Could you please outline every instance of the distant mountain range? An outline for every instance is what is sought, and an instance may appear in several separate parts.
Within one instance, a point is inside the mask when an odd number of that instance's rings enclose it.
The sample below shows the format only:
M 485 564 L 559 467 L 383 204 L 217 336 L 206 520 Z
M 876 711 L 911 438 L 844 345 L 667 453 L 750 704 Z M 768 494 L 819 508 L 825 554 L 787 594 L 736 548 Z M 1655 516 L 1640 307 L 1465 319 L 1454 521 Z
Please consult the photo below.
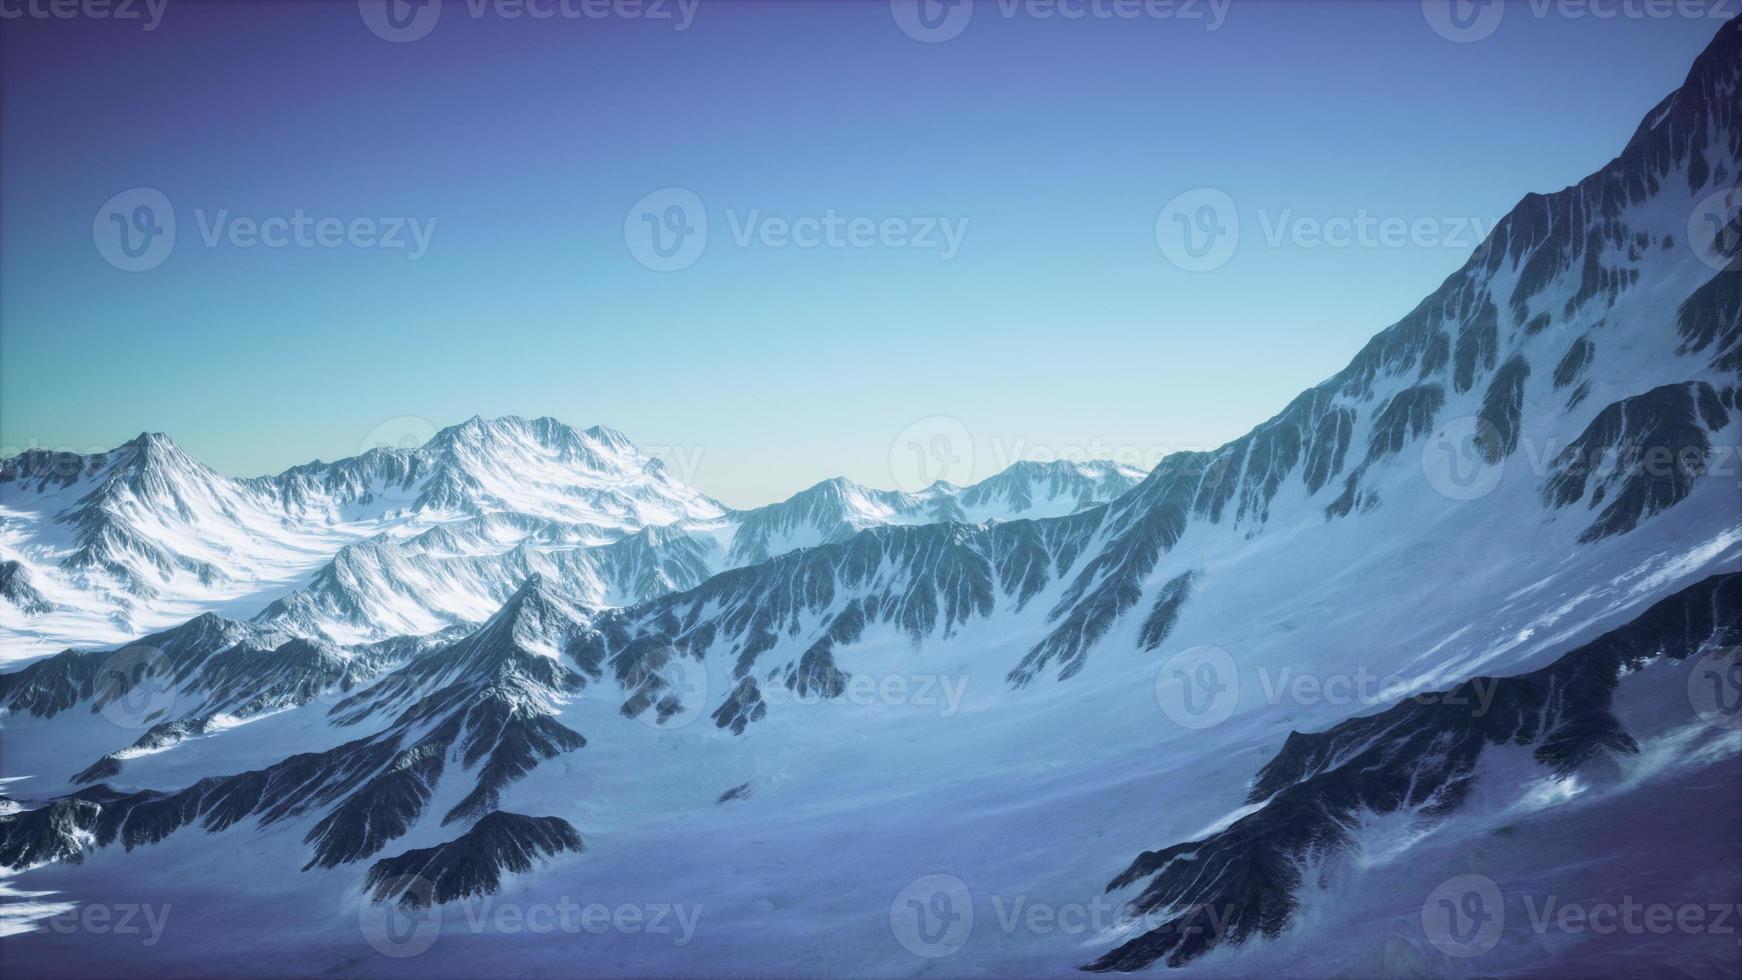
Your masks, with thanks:
M 620 605 L 694 586 L 719 571 L 848 537 L 866 527 L 937 520 L 978 521 L 1070 513 L 1108 501 L 1138 483 L 1142 473 L 1108 463 L 1023 463 L 969 488 L 939 483 L 918 494 L 873 490 L 842 479 L 826 481 L 778 504 L 735 511 L 676 481 L 661 463 L 609 428 L 574 429 L 554 419 L 472 419 L 441 431 L 419 449 L 378 448 L 340 462 L 303 464 L 274 477 L 233 480 L 201 465 L 162 434 L 144 434 L 107 454 L 83 455 L 31 451 L 0 465 L 0 489 L 11 517 L 0 546 L 0 624 L 12 645 L 39 654 L 74 645 L 120 642 L 207 608 L 260 615 L 262 624 L 342 642 L 360 642 L 483 622 L 532 574 L 542 574 L 588 605 Z

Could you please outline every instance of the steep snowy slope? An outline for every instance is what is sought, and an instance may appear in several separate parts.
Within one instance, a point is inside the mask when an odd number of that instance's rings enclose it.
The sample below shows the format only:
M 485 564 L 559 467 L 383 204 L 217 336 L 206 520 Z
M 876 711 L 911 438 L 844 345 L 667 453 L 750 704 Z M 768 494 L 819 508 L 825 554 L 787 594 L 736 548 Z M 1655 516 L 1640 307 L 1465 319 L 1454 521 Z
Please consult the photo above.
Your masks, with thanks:
M 107 937 L 39 930 L 9 938 L 7 952 L 41 973 L 99 973 L 149 963 L 182 972 L 465 976 L 512 966 L 528 974 L 709 975 L 1053 975 L 1176 967 L 1196 975 L 1542 975 L 1599 962 L 1723 977 L 1742 969 L 1733 934 L 1683 928 L 1619 937 L 1532 925 L 1541 900 L 1717 906 L 1742 893 L 1742 840 L 1732 819 L 1742 739 L 1734 717 L 1742 526 L 1735 447 L 1742 444 L 1742 235 L 1691 236 L 1731 190 L 1742 170 L 1742 24 L 1730 23 L 1614 161 L 1575 187 L 1523 199 L 1463 268 L 1339 372 L 1221 450 L 1175 455 L 1112 503 L 1037 520 L 882 525 L 712 576 L 694 587 L 612 610 L 583 609 L 563 580 L 532 577 L 475 633 L 415 652 L 342 694 L 126 762 L 109 783 L 68 788 L 100 737 L 54 738 L 95 700 L 80 687 L 30 736 L 40 753 L 0 763 L 19 810 L 0 816 L 0 859 L 23 889 L 80 902 L 126 900 L 191 911 L 147 951 Z M 562 927 L 556 909 L 603 903 L 611 928 Z M 692 929 L 653 931 L 651 910 L 676 907 Z M 391 910 L 420 910 L 413 927 L 382 925 Z M 847 493 L 837 514 L 874 506 Z

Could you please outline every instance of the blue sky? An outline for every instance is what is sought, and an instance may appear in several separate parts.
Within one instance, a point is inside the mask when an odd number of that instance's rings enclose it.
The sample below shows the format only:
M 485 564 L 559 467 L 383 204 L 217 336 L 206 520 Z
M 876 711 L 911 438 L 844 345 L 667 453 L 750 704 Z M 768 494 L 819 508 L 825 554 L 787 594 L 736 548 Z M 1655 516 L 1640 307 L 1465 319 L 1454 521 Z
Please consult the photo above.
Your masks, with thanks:
M 1486 39 L 1458 44 L 1434 33 L 1419 3 L 1233 2 L 1216 31 L 1204 19 L 1045 17 L 1042 3 L 980 4 L 958 37 L 925 44 L 903 33 L 889 3 L 765 4 L 702 1 L 686 26 L 646 17 L 511 19 L 502 5 L 449 2 L 426 37 L 394 44 L 370 32 L 357 2 L 169 3 L 152 31 L 139 22 L 14 19 L 0 33 L 0 446 L 92 449 L 160 430 L 221 471 L 246 476 L 355 453 L 384 431 L 413 433 L 481 414 L 553 415 L 578 425 L 605 424 L 672 455 L 695 485 L 735 505 L 765 503 L 832 475 L 898 486 L 902 442 L 942 426 L 972 438 L 973 478 L 1020 457 L 1114 452 L 1130 460 L 1230 440 L 1342 366 L 1366 338 L 1400 317 L 1468 256 L 1484 228 L 1526 193 L 1565 187 L 1609 160 L 1718 28 L 1717 20 L 1570 17 L 1516 3 Z M 1218 268 L 1189 272 L 1158 248 L 1157 217 L 1179 194 L 1213 187 L 1235 205 L 1240 243 Z M 675 272 L 638 262 L 638 201 L 667 187 L 693 193 L 709 226 L 701 253 Z M 175 213 L 176 244 L 152 269 L 118 269 L 102 209 L 142 187 L 161 193 Z M 1414 243 L 1333 247 L 1312 238 L 1320 221 L 1427 221 Z M 255 243 L 247 225 L 333 218 L 334 247 Z M 796 247 L 781 223 L 834 217 L 842 246 Z M 846 241 L 852 218 L 870 243 Z M 946 256 L 942 228 L 961 233 Z

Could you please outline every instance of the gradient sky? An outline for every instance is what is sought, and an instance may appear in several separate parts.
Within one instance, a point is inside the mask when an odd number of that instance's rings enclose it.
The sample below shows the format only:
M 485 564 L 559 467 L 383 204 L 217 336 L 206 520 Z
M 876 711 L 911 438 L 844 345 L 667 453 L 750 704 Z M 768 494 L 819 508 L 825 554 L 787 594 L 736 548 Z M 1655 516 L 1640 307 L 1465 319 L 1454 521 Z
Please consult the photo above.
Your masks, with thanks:
M 1399 318 L 1466 258 L 1472 247 L 1269 247 L 1262 222 L 1282 214 L 1496 220 L 1526 192 L 1558 190 L 1607 162 L 1715 32 L 1716 20 L 1536 17 L 1518 3 L 1487 40 L 1455 44 L 1433 33 L 1417 3 L 1234 2 L 1219 30 L 1177 20 L 1045 19 L 983 3 L 958 38 L 927 45 L 901 32 L 887 2 L 760 4 L 703 0 L 687 30 L 644 19 L 509 19 L 451 1 L 427 38 L 391 44 L 367 30 L 357 2 L 169 2 L 155 31 L 115 21 L 10 19 L 0 29 L 0 446 L 91 449 L 160 430 L 221 471 L 247 476 L 356 453 L 380 432 L 510 413 L 608 425 L 675 455 L 690 482 L 736 506 L 769 502 L 834 474 L 890 487 L 892 447 L 915 420 L 945 415 L 972 433 L 977 479 L 1018 455 L 1097 449 L 1139 459 L 1234 438 L 1343 365 L 1369 336 Z M 968 219 L 961 249 L 737 247 L 728 221 L 755 209 L 766 215 Z M 406 249 L 205 246 L 195 217 L 435 218 L 427 254 L 412 262 Z M 1241 210 L 1241 246 L 1224 267 L 1193 273 L 1169 265 L 1156 245 L 1156 215 L 1173 196 L 1200 185 L 1225 189 Z M 705 202 L 710 238 L 698 262 L 675 273 L 643 267 L 625 243 L 625 217 L 646 193 L 682 186 Z M 160 190 L 176 208 L 177 246 L 158 268 L 126 273 L 104 262 L 92 222 L 110 196 L 139 186 Z

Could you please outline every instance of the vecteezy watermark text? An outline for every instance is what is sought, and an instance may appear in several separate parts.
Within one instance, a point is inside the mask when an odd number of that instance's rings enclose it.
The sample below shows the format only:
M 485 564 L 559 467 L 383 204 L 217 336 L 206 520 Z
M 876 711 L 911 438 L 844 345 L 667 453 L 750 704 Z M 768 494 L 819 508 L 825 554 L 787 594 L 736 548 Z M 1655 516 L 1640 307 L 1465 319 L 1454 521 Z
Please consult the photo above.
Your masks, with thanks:
M 1430 893 L 1421 908 L 1422 933 L 1437 950 L 1453 958 L 1473 958 L 1489 952 L 1498 944 L 1508 922 L 1521 910 L 1529 929 L 1536 934 L 1662 936 L 1673 934 L 1731 936 L 1742 934 L 1742 903 L 1731 901 L 1652 901 L 1630 894 L 1593 901 L 1567 900 L 1559 894 L 1506 894 L 1493 879 L 1481 874 L 1462 874 L 1440 883 Z
M 770 213 L 759 207 L 746 209 L 726 208 L 724 215 L 732 243 L 738 248 L 801 249 L 899 249 L 934 252 L 944 262 L 956 257 L 970 226 L 968 217 L 843 215 L 831 207 L 818 213 L 790 216 Z M 632 257 L 651 270 L 666 272 L 682 270 L 700 259 L 708 243 L 710 224 L 708 210 L 699 195 L 685 188 L 669 187 L 646 194 L 630 208 L 624 223 L 624 240 Z
M 119 22 L 139 22 L 142 31 L 153 32 L 161 23 L 168 5 L 168 0 L 0 0 L 0 20 L 73 20 L 77 19 L 108 20 Z
M 287 216 L 252 217 L 232 215 L 226 207 L 209 215 L 204 209 L 195 209 L 194 213 L 202 241 L 208 248 L 225 244 L 237 248 L 282 248 L 286 247 L 331 249 L 344 247 L 361 248 L 410 249 L 406 257 L 414 262 L 426 255 L 438 219 L 431 217 L 425 220 L 414 217 L 360 217 L 348 219 L 330 216 L 312 217 L 299 208 Z
M 954 875 L 938 873 L 919 877 L 900 890 L 889 905 L 891 931 L 897 943 L 913 955 L 934 960 L 955 954 L 970 942 L 977 924 L 989 921 L 1002 935 L 1083 936 L 1175 929 L 1184 934 L 1224 934 L 1233 912 L 1232 906 L 1203 906 L 1185 913 L 1169 908 L 1140 911 L 1097 894 L 1082 901 L 1060 902 L 1038 901 L 1027 895 L 993 894 L 987 897 L 992 919 L 977 914 L 977 900 L 965 882 Z
M 581 903 L 564 894 L 553 901 L 502 900 L 494 896 L 472 896 L 447 905 L 429 902 L 434 885 L 420 876 L 410 876 L 394 886 L 421 897 L 422 903 L 414 908 L 395 901 L 364 901 L 359 908 L 359 928 L 368 944 L 386 957 L 405 958 L 421 955 L 435 945 L 446 925 L 458 925 L 471 935 L 632 935 L 653 937 L 677 947 L 687 946 L 698 931 L 703 905 L 665 902 Z M 455 903 L 460 907 L 458 918 L 443 911 Z
M 1420 0 L 1423 17 L 1432 31 L 1444 39 L 1458 43 L 1470 43 L 1484 40 L 1495 33 L 1510 10 L 1526 14 L 1534 20 L 1648 20 L 1693 19 L 1727 21 L 1742 13 L 1742 0 L 1529 0 L 1523 3 L 1507 3 L 1503 0 Z
M 988 9 L 1004 20 L 1025 19 L 1066 22 L 1089 20 L 1142 20 L 1174 22 L 1199 26 L 1207 32 L 1218 31 L 1226 19 L 1233 0 L 999 0 L 977 3 L 972 0 L 891 0 L 891 14 L 898 28 L 910 38 L 925 43 L 941 43 L 958 37 L 966 30 L 977 10 Z
M 1447 691 L 1431 691 L 1427 680 L 1409 678 L 1397 673 L 1377 673 L 1361 665 L 1346 671 L 1301 671 L 1287 665 L 1278 669 L 1260 666 L 1243 671 L 1229 650 L 1213 645 L 1200 645 L 1174 653 L 1162 665 L 1155 678 L 1155 696 L 1165 716 L 1183 728 L 1199 730 L 1217 726 L 1234 715 L 1244 692 L 1256 691 L 1265 705 L 1329 706 L 1364 706 L 1387 705 L 1405 700 L 1466 710 L 1478 719 L 1490 712 L 1500 680 L 1478 676 Z
M 780 684 L 769 685 L 761 695 L 769 705 L 788 703 L 803 705 L 843 704 L 856 707 L 901 707 L 936 708 L 939 717 L 948 718 L 958 713 L 963 703 L 969 679 L 968 675 L 928 674 L 889 674 L 879 675 L 856 673 L 849 675 L 838 695 L 830 696 L 820 691 L 798 692 Z
M 89 903 L 50 917 L 46 923 L 48 930 L 61 935 L 89 934 L 97 935 L 141 936 L 140 944 L 145 947 L 155 946 L 161 939 L 172 907 L 167 904 L 157 905 L 142 903 Z
M 1444 215 L 1385 215 L 1360 208 L 1349 214 L 1313 215 L 1297 213 L 1292 207 L 1258 208 L 1251 213 L 1264 245 L 1269 248 L 1327 249 L 1447 249 L 1475 251 L 1497 226 L 1497 220 L 1474 216 Z M 1154 231 L 1158 248 L 1169 263 L 1185 271 L 1202 272 L 1220 268 L 1233 258 L 1242 240 L 1243 221 L 1247 216 L 1228 192 L 1216 187 L 1197 187 L 1173 196 L 1157 214 Z
M 674 32 L 685 32 L 694 22 L 701 0 L 468 0 L 446 3 L 441 0 L 358 0 L 359 12 L 366 27 L 379 38 L 394 43 L 407 43 L 420 40 L 434 31 L 446 9 L 456 8 L 475 21 L 490 18 L 513 22 L 524 20 L 536 23 L 617 20 L 650 22 L 669 25 Z
M 437 218 L 311 215 L 299 208 L 288 214 L 264 216 L 236 215 L 228 208 L 193 210 L 198 238 L 205 247 L 331 249 L 342 248 L 404 250 L 408 259 L 416 262 L 427 253 L 437 225 Z M 98 254 L 111 265 L 128 273 L 153 270 L 169 258 L 178 241 L 177 211 L 166 195 L 155 188 L 138 187 L 118 193 L 101 205 L 92 221 L 92 237 Z

